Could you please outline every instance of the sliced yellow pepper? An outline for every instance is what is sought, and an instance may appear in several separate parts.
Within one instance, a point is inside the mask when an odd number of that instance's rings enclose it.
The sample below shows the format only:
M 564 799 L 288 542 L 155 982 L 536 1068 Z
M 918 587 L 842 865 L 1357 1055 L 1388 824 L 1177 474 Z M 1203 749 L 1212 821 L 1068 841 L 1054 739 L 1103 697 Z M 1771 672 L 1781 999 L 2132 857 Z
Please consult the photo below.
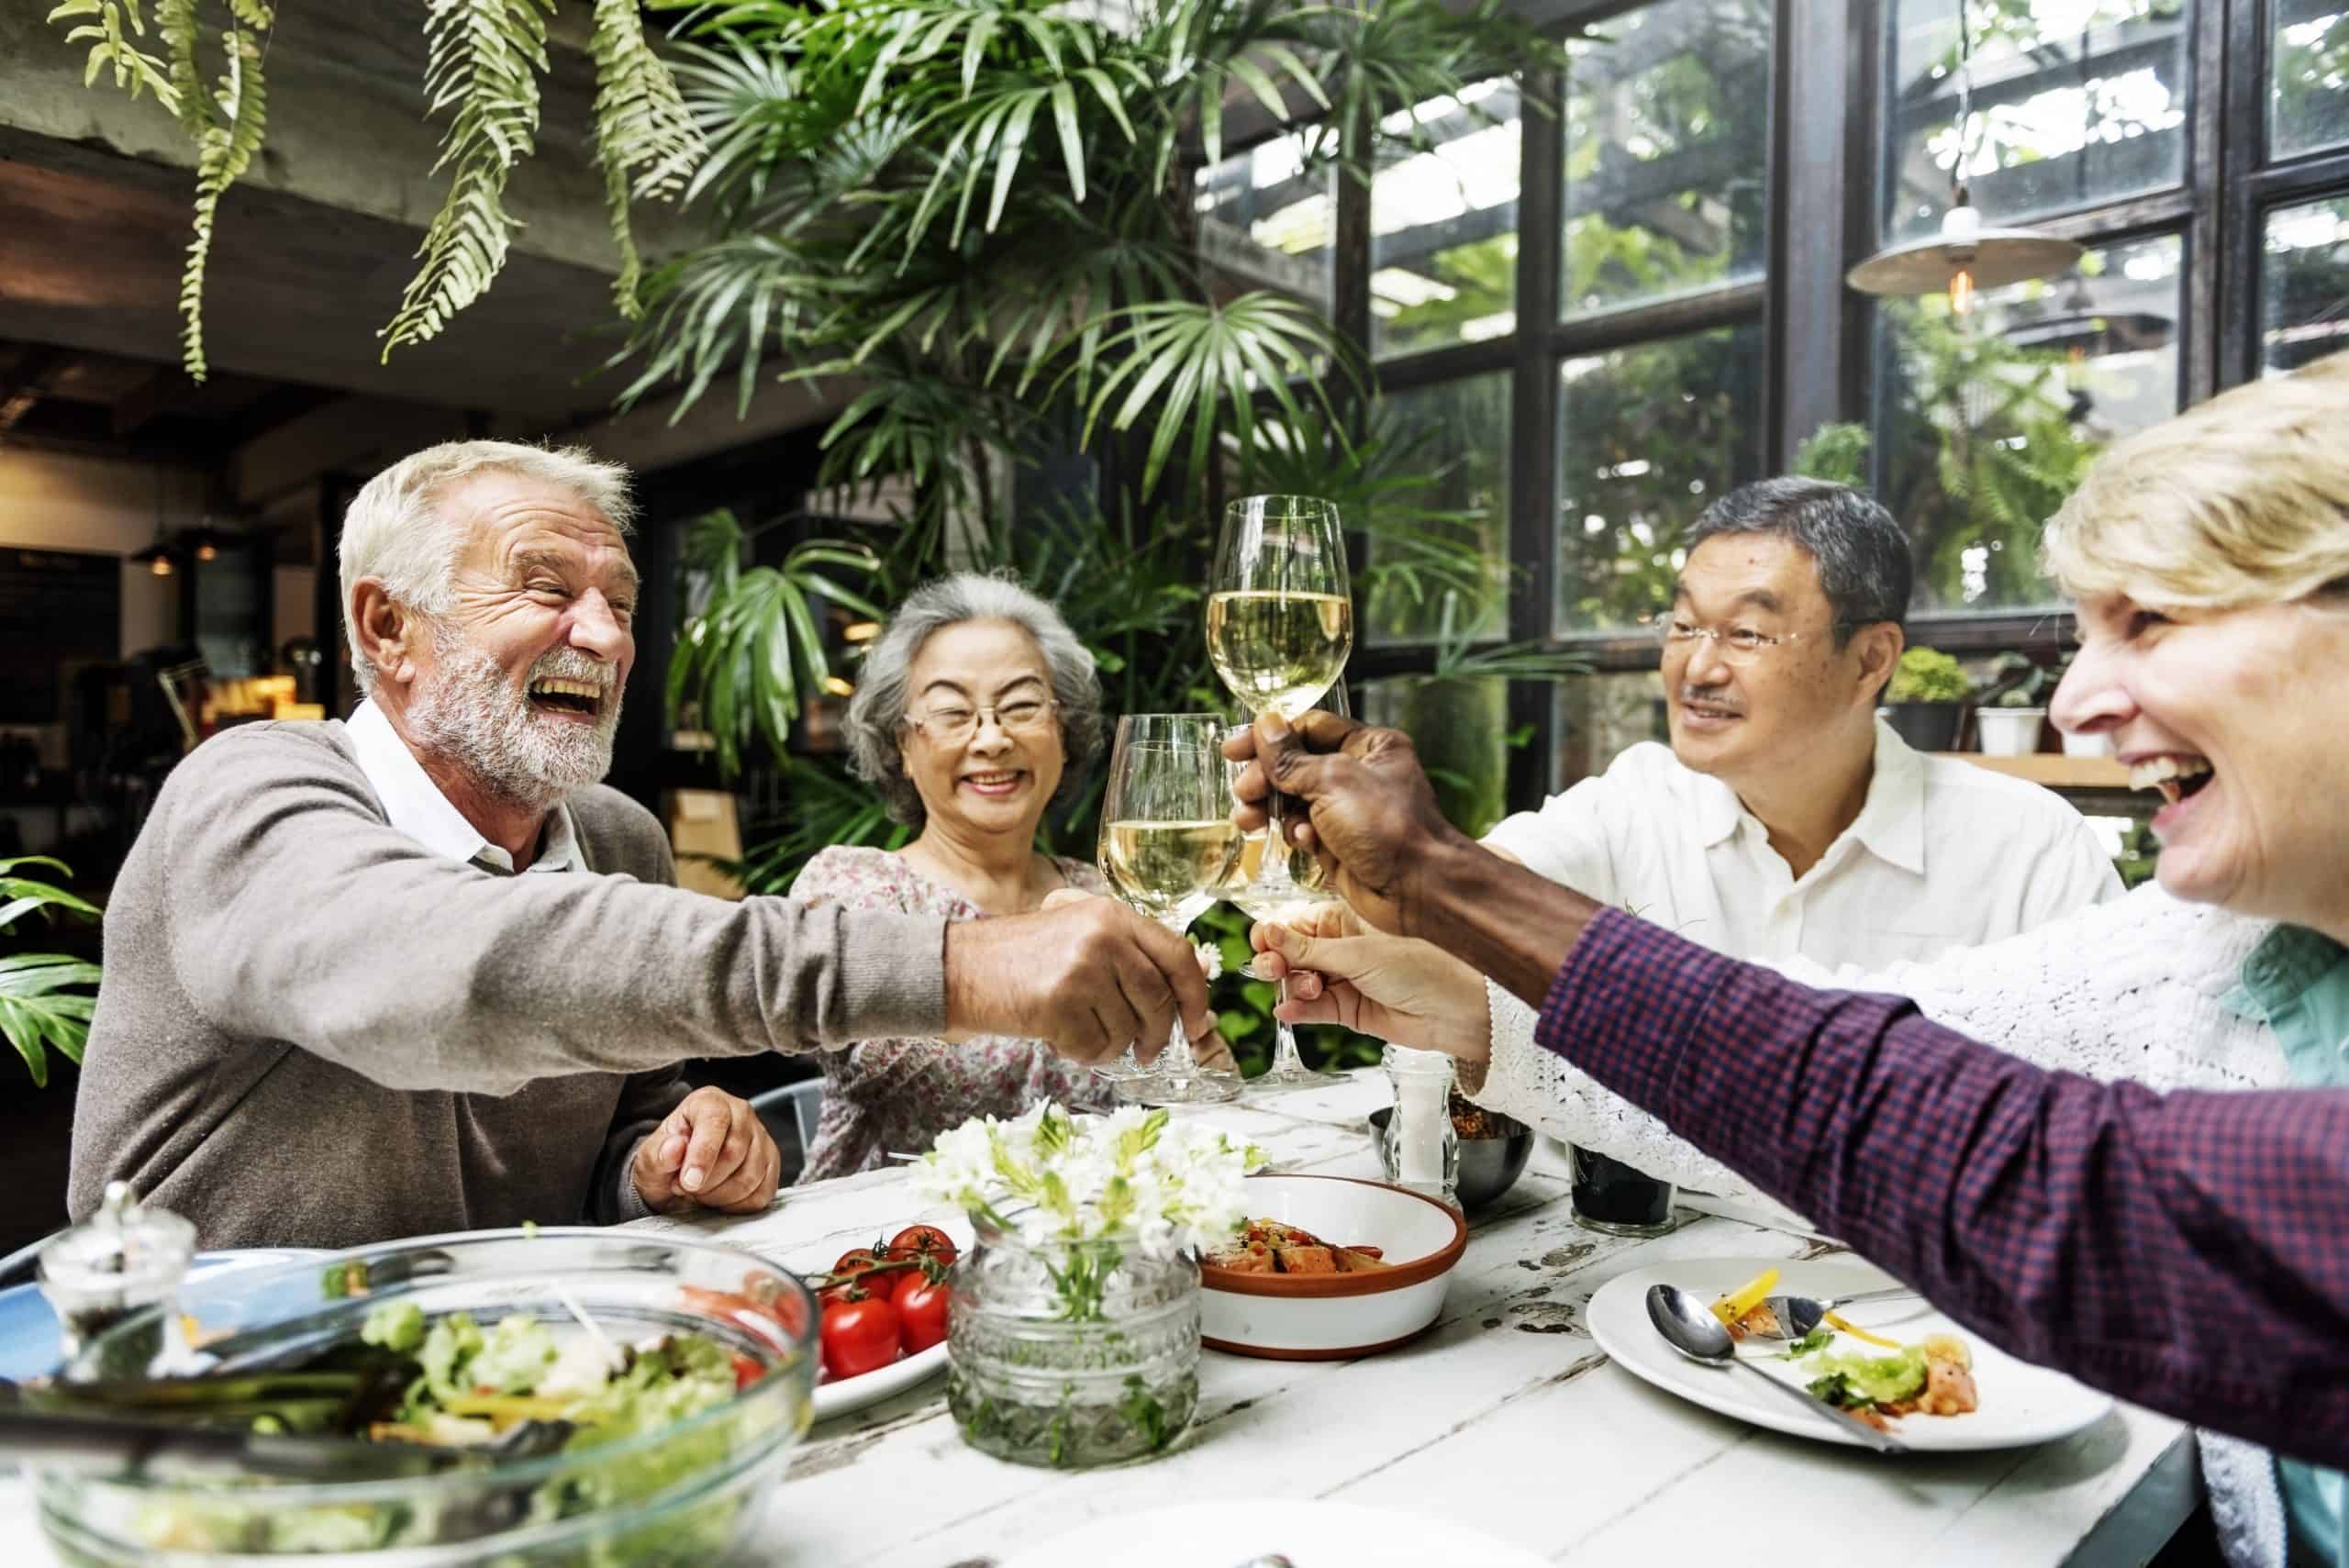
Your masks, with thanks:
M 1896 1350 L 1903 1348 L 1899 1341 L 1878 1335 L 1855 1326 L 1838 1313 L 1830 1311 L 1824 1315 L 1824 1321 L 1838 1330 L 1876 1346 Z
M 1763 1301 L 1776 1285 L 1780 1278 L 1780 1270 L 1773 1267 L 1714 1301 L 1710 1309 L 1724 1325 L 1732 1325 Z
M 444 1409 L 453 1416 L 486 1418 L 502 1429 L 505 1426 L 530 1419 L 562 1419 L 580 1401 L 576 1396 L 545 1396 L 513 1395 L 473 1395 L 452 1397 L 444 1402 Z

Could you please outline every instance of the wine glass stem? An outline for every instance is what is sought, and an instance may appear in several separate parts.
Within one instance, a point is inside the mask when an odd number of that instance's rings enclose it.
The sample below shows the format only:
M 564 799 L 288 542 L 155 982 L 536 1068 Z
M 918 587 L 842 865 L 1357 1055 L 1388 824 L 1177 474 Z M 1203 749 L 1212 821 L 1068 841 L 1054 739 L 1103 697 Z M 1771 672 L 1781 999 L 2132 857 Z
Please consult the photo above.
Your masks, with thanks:
M 1301 1073 L 1305 1070 L 1298 1046 L 1291 1024 L 1276 1018 L 1275 1054 L 1272 1068 L 1275 1073 Z M 1282 988 L 1285 999 L 1286 987 L 1285 980 Z
M 1290 847 L 1286 832 L 1279 791 L 1274 790 L 1265 797 L 1266 821 L 1264 855 L 1256 880 L 1258 885 L 1288 884 L 1292 879 L 1289 864 Z

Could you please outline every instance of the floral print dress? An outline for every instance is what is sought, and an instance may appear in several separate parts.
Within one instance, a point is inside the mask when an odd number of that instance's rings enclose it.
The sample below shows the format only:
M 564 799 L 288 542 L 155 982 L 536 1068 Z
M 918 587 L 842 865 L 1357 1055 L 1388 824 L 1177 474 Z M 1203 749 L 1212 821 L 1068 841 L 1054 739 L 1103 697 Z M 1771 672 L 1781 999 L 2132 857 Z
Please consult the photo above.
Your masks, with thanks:
M 1049 1098 L 1080 1109 L 1108 1109 L 1116 1103 L 1106 1083 L 1037 1040 L 985 1037 L 960 1043 L 902 1038 L 868 1040 L 819 1054 L 825 1079 L 819 1120 L 799 1181 L 805 1183 L 885 1167 L 889 1153 L 927 1151 L 937 1135 L 978 1114 L 1011 1118 Z M 834 902 L 849 907 L 942 916 L 950 921 L 989 917 L 962 892 L 927 877 L 896 853 L 866 847 L 835 846 L 813 857 L 794 884 L 791 895 L 807 903 Z M 1092 864 L 1063 858 L 1054 862 L 1068 884 L 1087 893 L 1107 893 L 1106 884 Z

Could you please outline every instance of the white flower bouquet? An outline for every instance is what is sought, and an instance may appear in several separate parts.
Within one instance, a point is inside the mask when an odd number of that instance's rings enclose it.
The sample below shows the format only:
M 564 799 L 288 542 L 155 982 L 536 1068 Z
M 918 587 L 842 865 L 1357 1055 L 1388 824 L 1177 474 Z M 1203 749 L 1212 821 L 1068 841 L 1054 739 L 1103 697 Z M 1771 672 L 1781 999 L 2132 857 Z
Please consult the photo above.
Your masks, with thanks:
M 1241 1178 L 1265 1162 L 1264 1151 L 1196 1122 L 1174 1122 L 1165 1110 L 1126 1106 L 1106 1116 L 1072 1113 L 1049 1101 L 1009 1121 L 976 1117 L 944 1133 L 908 1170 L 917 1191 L 929 1199 L 955 1204 L 978 1221 L 1032 1248 L 1107 1241 L 1156 1259 L 1214 1246 L 1239 1231 L 1247 1215 Z

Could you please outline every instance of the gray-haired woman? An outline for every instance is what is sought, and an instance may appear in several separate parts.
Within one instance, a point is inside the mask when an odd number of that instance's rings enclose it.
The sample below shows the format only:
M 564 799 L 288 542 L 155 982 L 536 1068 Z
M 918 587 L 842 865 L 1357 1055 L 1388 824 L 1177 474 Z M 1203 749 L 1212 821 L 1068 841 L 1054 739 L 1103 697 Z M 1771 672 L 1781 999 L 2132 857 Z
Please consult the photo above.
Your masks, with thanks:
M 1034 911 L 1057 888 L 1106 891 L 1089 862 L 1041 854 L 1034 846 L 1039 821 L 1051 801 L 1074 788 L 1101 743 L 1102 699 L 1093 658 L 1052 605 L 1007 578 L 963 573 L 927 584 L 908 596 L 866 657 L 846 721 L 856 772 L 877 789 L 891 817 L 919 830 L 900 851 L 835 846 L 812 858 L 793 888 L 798 899 L 964 918 Z M 953 1044 L 918 1039 L 869 1040 L 824 1055 L 825 1098 L 802 1182 L 880 1167 L 889 1151 L 924 1150 L 938 1133 L 977 1113 L 1010 1117 L 1046 1098 L 1087 1107 L 1105 1103 L 1104 1084 L 1036 1041 L 993 1038 Z

